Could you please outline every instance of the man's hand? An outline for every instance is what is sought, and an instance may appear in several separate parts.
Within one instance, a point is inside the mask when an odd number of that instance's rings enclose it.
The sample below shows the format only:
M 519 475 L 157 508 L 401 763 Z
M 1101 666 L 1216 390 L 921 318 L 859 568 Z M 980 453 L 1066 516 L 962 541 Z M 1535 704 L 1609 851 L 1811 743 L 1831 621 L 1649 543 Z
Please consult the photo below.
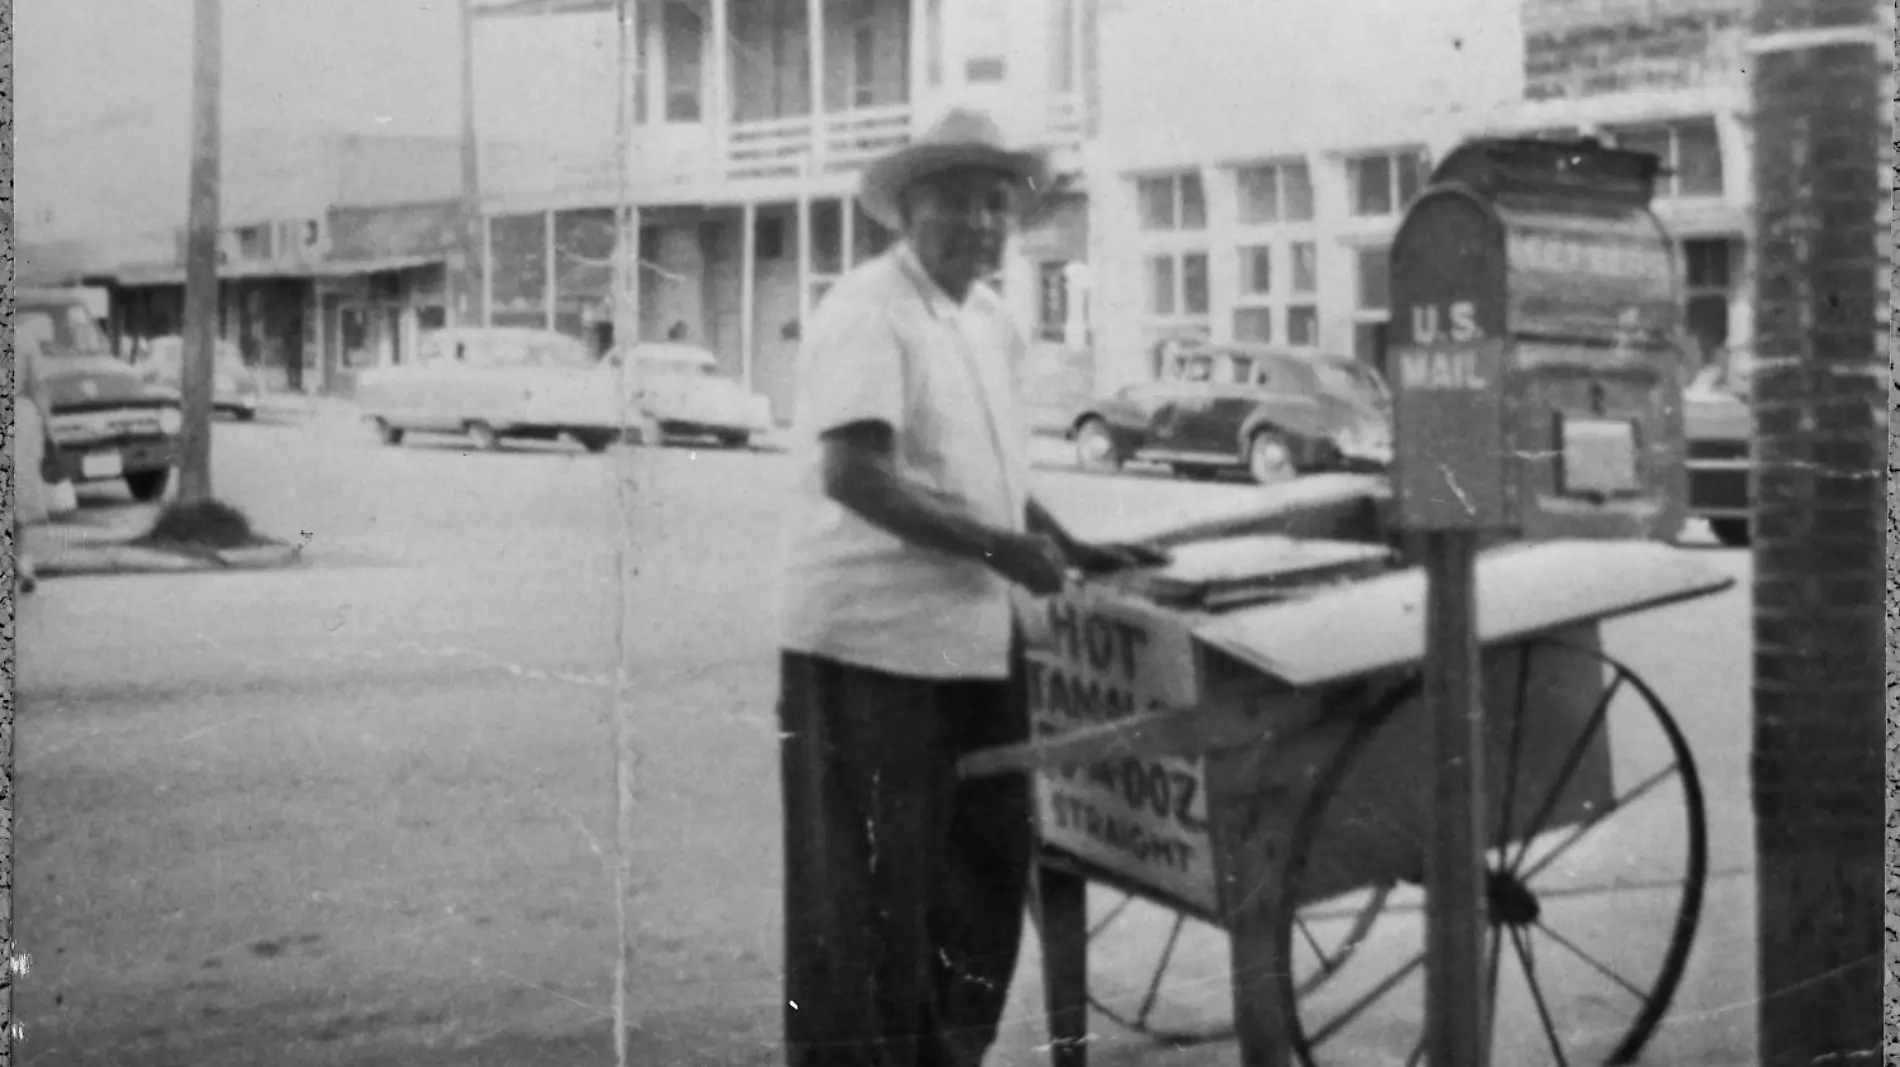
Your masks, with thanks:
M 1077 542 L 1070 546 L 1068 556 L 1070 563 L 1087 574 L 1102 575 L 1140 567 L 1153 567 L 1167 564 L 1171 558 L 1165 550 L 1157 546 L 1137 543 L 1104 543 L 1096 544 Z
M 1043 535 L 1011 533 L 1000 537 L 986 554 L 988 565 L 998 574 L 1037 597 L 1050 596 L 1062 590 L 1070 562 L 1052 538 Z

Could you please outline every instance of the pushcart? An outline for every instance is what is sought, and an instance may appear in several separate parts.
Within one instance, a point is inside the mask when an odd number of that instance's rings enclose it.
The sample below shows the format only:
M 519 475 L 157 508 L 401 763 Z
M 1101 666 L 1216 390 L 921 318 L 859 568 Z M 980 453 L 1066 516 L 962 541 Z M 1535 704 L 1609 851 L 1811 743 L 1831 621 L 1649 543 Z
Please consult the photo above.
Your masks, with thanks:
M 1396 549 L 1374 542 L 1265 534 L 1184 544 L 1168 573 L 1085 583 L 1052 600 L 1031 639 L 1032 741 L 966 758 L 963 774 L 1032 773 L 1041 844 L 1036 908 L 1054 1064 L 1084 1067 L 1096 1019 L 1170 1047 L 1233 1039 L 1244 1067 L 1424 1064 L 1424 863 L 1430 827 L 1429 729 L 1419 701 L 1425 579 Z M 1495 1063 L 1630 1063 L 1655 1034 L 1684 973 L 1698 923 L 1708 862 L 1703 793 L 1685 734 L 1652 686 L 1602 648 L 1602 621 L 1719 592 L 1734 582 L 1679 550 L 1650 541 L 1506 543 L 1484 550 L 1477 567 L 1487 737 L 1489 978 Z

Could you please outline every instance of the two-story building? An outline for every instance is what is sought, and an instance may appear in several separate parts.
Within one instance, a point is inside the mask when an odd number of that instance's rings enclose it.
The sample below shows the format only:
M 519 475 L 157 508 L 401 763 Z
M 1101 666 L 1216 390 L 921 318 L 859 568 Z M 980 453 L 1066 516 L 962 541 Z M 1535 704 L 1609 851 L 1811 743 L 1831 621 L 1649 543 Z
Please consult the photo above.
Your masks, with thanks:
M 245 131 L 234 137 L 223 168 L 218 243 L 220 290 L 219 336 L 233 342 L 274 388 L 305 392 L 347 393 L 357 370 L 401 362 L 422 333 L 457 318 L 449 293 L 449 272 L 460 264 L 461 143 L 454 138 L 345 133 Z M 113 333 L 121 348 L 129 351 L 141 339 L 181 333 L 184 321 L 186 234 L 178 225 L 169 254 L 120 264 L 91 280 L 110 289 Z M 521 169 L 520 159 L 543 154 L 514 146 L 495 146 L 489 151 L 503 166 Z
M 719 356 L 723 369 L 771 399 L 781 420 L 791 416 L 797 339 L 814 303 L 840 274 L 884 249 L 892 239 L 855 204 L 855 185 L 865 164 L 922 132 L 952 99 L 988 106 L 1019 143 L 1052 146 L 1070 180 L 1038 210 L 1038 225 L 1010 249 L 1003 289 L 1025 324 L 1050 346 L 1082 350 L 1079 264 L 1087 255 L 1087 212 L 1077 176 L 1093 67 L 1090 0 L 652 0 L 634 5 L 638 43 L 627 192 L 638 211 L 640 334 L 654 340 L 678 329 Z M 524 0 L 491 8 L 476 32 L 477 121 L 483 143 L 541 137 L 553 147 L 526 172 L 483 163 L 491 323 L 544 326 L 604 341 L 610 328 L 615 206 L 622 201 L 614 153 L 618 31 L 611 2 Z

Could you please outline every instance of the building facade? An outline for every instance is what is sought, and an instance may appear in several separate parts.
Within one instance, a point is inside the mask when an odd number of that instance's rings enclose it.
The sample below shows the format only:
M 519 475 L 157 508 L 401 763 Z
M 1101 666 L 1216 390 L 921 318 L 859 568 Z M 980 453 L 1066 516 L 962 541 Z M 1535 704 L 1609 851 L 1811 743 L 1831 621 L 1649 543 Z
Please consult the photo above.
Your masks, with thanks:
M 1666 169 L 1657 186 L 1654 210 L 1678 245 L 1685 327 L 1692 359 L 1704 361 L 1749 348 L 1754 316 L 1752 293 L 1755 256 L 1750 240 L 1755 201 L 1747 53 L 1750 5 L 1742 0 L 1603 0 L 1582 4 L 1553 0 L 1523 0 L 1524 86 L 1521 102 L 1494 115 L 1495 127 L 1516 132 L 1594 135 L 1609 143 L 1656 154 Z
M 648 340 L 682 332 L 718 355 L 723 371 L 771 399 L 779 419 L 791 418 L 795 358 L 800 331 L 814 303 L 842 273 L 887 248 L 893 237 L 861 212 L 853 195 L 863 166 L 919 134 L 952 100 L 989 106 L 1016 142 L 1053 148 L 1068 180 L 1036 212 L 1039 224 L 1012 246 L 1002 280 L 1005 296 L 1054 362 L 1087 346 L 1071 320 L 1068 284 L 1087 255 L 1087 212 L 1078 151 L 1088 126 L 1092 3 L 1076 0 L 668 0 L 635 4 L 639 49 L 627 191 L 638 212 L 640 334 Z M 621 201 L 613 150 L 617 28 L 611 3 L 525 3 L 482 20 L 476 33 L 478 123 L 484 143 L 541 132 L 554 147 L 528 171 L 482 165 L 491 323 L 549 327 L 604 343 L 610 335 L 615 206 Z
M 1386 256 L 1402 211 L 1449 148 L 1474 135 L 1592 136 L 1659 155 L 1668 171 L 1658 185 L 1654 210 L 1679 244 L 1686 329 L 1698 359 L 1747 344 L 1751 258 L 1745 237 L 1751 215 L 1747 85 L 1741 44 L 1746 15 L 1741 0 L 1443 0 L 1351 0 L 1348 9 L 1204 0 L 1191 21 L 1169 6 L 1104 0 L 1102 61 L 1105 71 L 1100 136 L 1089 151 L 1099 308 L 1098 386 L 1104 388 L 1155 374 L 1160 343 L 1179 336 L 1319 346 L 1382 364 L 1389 284 Z
M 1183 337 L 1321 347 L 1378 361 L 1387 312 L 1386 252 L 1404 207 L 1425 181 L 1432 162 L 1485 115 L 1517 99 L 1522 80 L 1517 5 L 1496 0 L 1349 0 L 1342 6 L 1266 4 L 1235 0 L 1201 0 L 1190 20 L 1174 5 L 1105 0 L 1100 21 L 1103 95 L 1100 130 L 1088 152 L 1096 290 L 1097 389 L 1104 390 L 1155 376 L 1164 344 Z
M 247 136 L 224 168 L 219 239 L 220 337 L 232 341 L 273 389 L 348 394 L 356 371 L 401 362 L 415 346 L 418 333 L 448 322 L 447 274 L 459 261 L 456 227 L 460 209 L 460 143 L 454 139 L 354 134 Z M 120 264 L 89 279 L 111 290 L 113 342 L 129 354 L 144 340 L 183 331 L 186 234 L 178 226 L 170 256 L 150 261 Z M 494 151 L 507 165 L 538 154 L 507 146 Z

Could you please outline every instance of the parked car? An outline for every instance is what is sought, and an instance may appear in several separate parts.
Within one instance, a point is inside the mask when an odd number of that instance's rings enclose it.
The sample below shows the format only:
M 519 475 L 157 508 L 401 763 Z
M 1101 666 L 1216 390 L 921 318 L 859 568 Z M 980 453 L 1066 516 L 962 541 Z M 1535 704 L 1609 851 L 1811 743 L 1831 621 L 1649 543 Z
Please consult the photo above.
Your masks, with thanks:
M 14 331 L 16 349 L 24 358 L 35 359 L 50 408 L 48 421 L 51 443 L 44 467 L 49 481 L 95 482 L 122 480 L 134 498 L 146 502 L 162 497 L 179 460 L 179 436 L 183 422 L 177 391 L 146 380 L 133 368 L 114 356 L 83 298 L 67 291 L 22 289 L 17 292 Z
M 1246 343 L 1194 345 L 1171 354 L 1159 380 L 1129 386 L 1085 408 L 1073 421 L 1070 433 L 1084 470 L 1113 470 L 1130 461 L 1165 463 L 1182 477 L 1208 478 L 1226 469 L 1243 469 L 1259 484 L 1274 484 L 1308 472 L 1344 470 L 1383 471 L 1391 461 L 1392 398 L 1378 372 L 1357 359 L 1328 353 Z
M 466 434 L 481 450 L 495 450 L 507 439 L 553 440 L 569 435 L 591 452 L 604 451 L 620 438 L 621 422 L 614 389 L 586 344 L 555 331 L 514 328 L 450 328 L 425 334 L 412 361 L 365 371 L 357 378 L 356 401 L 386 444 L 397 445 L 411 432 Z
M 229 414 L 246 421 L 256 418 L 264 391 L 258 374 L 245 364 L 237 345 L 222 339 L 215 343 L 213 379 L 213 412 Z M 134 351 L 134 365 L 147 380 L 182 391 L 184 341 L 177 334 L 152 338 Z
M 626 350 L 616 348 L 603 361 L 617 373 L 625 359 L 628 403 L 639 412 L 644 433 L 659 439 L 667 437 L 711 437 L 730 447 L 746 447 L 754 435 L 771 430 L 775 424 L 769 399 L 749 391 L 743 384 L 720 375 L 717 357 L 701 347 L 676 342 L 634 344 L 629 359 Z
M 1744 354 L 1733 353 L 1710 364 L 1684 389 L 1684 409 L 1690 514 L 1705 519 L 1719 542 L 1738 548 L 1750 543 L 1753 418 L 1749 398 L 1751 364 Z

